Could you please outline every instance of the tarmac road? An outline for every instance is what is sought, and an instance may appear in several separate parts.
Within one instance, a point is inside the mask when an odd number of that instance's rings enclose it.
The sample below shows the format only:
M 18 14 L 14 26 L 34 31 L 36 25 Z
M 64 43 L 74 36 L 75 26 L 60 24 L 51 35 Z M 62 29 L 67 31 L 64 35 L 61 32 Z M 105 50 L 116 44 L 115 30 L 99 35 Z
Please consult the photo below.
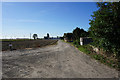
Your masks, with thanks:
M 3 78 L 113 78 L 118 77 L 118 72 L 114 69 L 110 68 L 107 66 L 96 61 L 97 60 L 92 59 L 88 56 L 69 44 L 59 40 L 58 43 L 58 44 L 41 48 L 33 49 L 22 50 L 10 51 L 4 51 L 2 52 L 3 60 L 2 64 Z

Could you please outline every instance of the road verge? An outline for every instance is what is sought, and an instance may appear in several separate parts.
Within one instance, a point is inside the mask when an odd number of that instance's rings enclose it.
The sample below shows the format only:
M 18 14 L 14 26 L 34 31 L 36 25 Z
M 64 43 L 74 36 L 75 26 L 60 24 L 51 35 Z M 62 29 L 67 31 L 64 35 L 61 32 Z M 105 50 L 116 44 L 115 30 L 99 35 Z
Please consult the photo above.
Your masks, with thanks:
M 90 57 L 100 62 L 101 63 L 106 65 L 110 67 L 111 68 L 113 68 L 117 70 L 118 72 L 119 70 L 119 62 L 116 61 L 118 60 L 112 59 L 109 57 L 108 57 L 96 52 L 92 46 L 90 44 L 86 45 L 82 45 L 82 46 L 77 43 L 73 41 L 74 42 L 66 42 L 67 43 L 68 43 L 72 45 L 77 48 L 77 49 L 85 54 L 89 55 Z M 64 41 L 65 42 L 64 40 L 61 41 Z

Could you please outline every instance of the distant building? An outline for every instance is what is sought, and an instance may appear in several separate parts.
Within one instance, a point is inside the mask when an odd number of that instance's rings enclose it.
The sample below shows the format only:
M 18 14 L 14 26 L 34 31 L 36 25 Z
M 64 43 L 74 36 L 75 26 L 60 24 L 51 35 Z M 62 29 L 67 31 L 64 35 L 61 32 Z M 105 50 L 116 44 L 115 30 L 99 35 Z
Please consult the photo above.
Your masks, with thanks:
M 72 42 L 73 40 L 73 34 L 71 33 L 64 33 L 64 41 L 67 42 Z
M 47 36 L 44 36 L 44 39 L 49 39 L 49 33 L 47 33 Z
M 15 38 L 18 39 L 30 39 L 28 38 Z
M 58 37 L 50 37 L 48 33 L 47 32 L 47 36 L 44 36 L 44 39 L 60 39 L 60 37 L 56 36 Z
M 50 39 L 46 36 L 44 36 L 44 39 Z

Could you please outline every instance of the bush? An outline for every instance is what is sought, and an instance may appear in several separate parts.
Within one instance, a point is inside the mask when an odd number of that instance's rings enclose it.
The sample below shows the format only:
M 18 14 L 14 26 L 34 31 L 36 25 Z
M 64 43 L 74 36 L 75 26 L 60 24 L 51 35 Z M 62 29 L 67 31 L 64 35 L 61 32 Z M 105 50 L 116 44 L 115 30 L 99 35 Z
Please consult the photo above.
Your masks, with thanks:
M 73 43 L 76 47 L 79 47 L 80 45 L 80 41 L 78 40 L 74 40 Z
M 97 3 L 97 5 L 99 9 L 97 11 L 93 12 L 92 19 L 91 19 L 89 24 L 92 26 L 89 28 L 90 35 L 93 39 L 94 41 L 94 45 L 105 50 L 106 51 L 108 51 L 114 53 L 114 54 L 116 58 L 116 59 L 120 59 L 120 35 L 119 37 L 120 33 L 120 24 L 119 20 L 120 22 L 120 16 L 119 18 L 120 12 L 120 2 L 114 3 L 116 2 L 110 2 L 112 3 L 106 2 L 102 2 L 104 3 Z

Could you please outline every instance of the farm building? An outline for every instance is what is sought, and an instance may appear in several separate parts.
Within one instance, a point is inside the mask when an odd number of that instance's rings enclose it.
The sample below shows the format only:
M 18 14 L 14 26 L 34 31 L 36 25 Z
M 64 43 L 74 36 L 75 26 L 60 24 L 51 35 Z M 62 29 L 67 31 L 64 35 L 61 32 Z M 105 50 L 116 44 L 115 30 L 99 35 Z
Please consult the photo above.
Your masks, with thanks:
M 67 42 L 72 42 L 73 40 L 73 34 L 71 33 L 64 33 L 64 41 Z

